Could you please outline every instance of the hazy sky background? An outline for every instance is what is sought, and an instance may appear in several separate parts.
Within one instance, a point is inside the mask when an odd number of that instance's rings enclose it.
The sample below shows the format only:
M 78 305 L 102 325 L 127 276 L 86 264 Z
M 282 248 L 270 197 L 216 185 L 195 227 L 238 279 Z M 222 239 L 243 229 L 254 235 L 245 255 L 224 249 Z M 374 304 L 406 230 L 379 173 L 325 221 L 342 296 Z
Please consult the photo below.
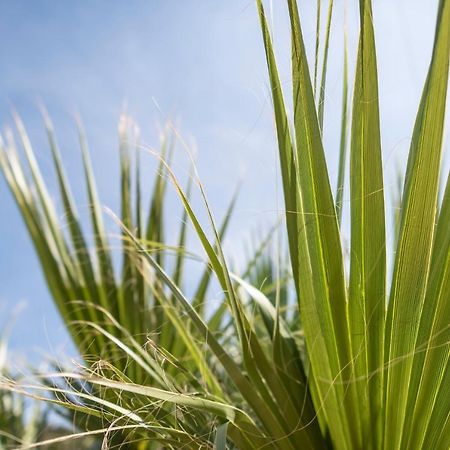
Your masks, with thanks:
M 39 160 L 52 181 L 53 176 L 45 135 L 37 105 L 42 100 L 50 112 L 82 216 L 86 217 L 88 211 L 81 178 L 80 157 L 72 114 L 79 112 L 85 124 L 103 203 L 115 209 L 118 203 L 117 124 L 120 112 L 125 108 L 140 124 L 144 143 L 156 147 L 158 140 L 158 126 L 170 117 L 176 120 L 184 137 L 196 147 L 198 168 L 216 214 L 222 215 L 240 177 L 244 180 L 238 205 L 226 245 L 230 254 L 240 255 L 239 245 L 258 227 L 266 229 L 278 218 L 280 205 L 277 152 L 272 120 L 267 76 L 255 1 L 175 0 L 86 1 L 0 0 L 0 124 L 11 124 L 10 112 L 13 107 L 20 113 L 27 127 Z M 382 134 L 385 166 L 390 174 L 405 161 L 415 115 L 431 52 L 437 1 L 403 0 L 374 0 L 374 17 L 378 48 Z M 11 341 L 13 349 L 34 358 L 38 349 L 51 353 L 67 346 L 68 339 L 50 298 L 29 238 L 7 187 L 0 176 L 0 312 L 3 322 L 18 303 L 24 302 L 26 306 L 15 326 Z M 325 143 L 330 160 L 333 189 L 335 184 L 341 98 L 343 23 L 344 0 L 336 0 L 325 111 Z M 289 94 L 289 59 L 287 13 L 284 2 L 277 0 L 273 2 L 274 34 L 286 89 Z M 308 51 L 312 54 L 315 35 L 315 0 L 300 0 L 299 5 Z M 353 79 L 358 19 L 357 0 L 347 0 L 350 49 L 350 75 Z M 183 175 L 189 166 L 183 150 L 179 148 L 174 168 Z M 154 175 L 152 158 L 148 157 L 144 164 L 146 182 L 151 183 Z M 390 195 L 393 179 L 387 175 L 386 196 Z M 177 226 L 178 208 L 169 228 Z

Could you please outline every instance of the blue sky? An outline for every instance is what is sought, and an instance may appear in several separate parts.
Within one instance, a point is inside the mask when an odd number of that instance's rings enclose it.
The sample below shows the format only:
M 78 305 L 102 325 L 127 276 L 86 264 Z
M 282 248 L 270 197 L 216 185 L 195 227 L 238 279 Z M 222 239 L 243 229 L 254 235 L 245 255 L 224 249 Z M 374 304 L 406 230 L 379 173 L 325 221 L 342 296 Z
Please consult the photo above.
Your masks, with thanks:
M 258 226 L 268 228 L 278 217 L 280 184 L 277 175 L 277 158 L 265 64 L 254 0 L 220 2 L 213 0 L 132 0 L 127 2 L 106 0 L 80 1 L 8 0 L 0 2 L 0 123 L 9 125 L 11 107 L 17 109 L 26 124 L 39 159 L 54 189 L 47 144 L 37 105 L 42 100 L 51 114 L 82 216 L 86 215 L 87 207 L 81 180 L 80 160 L 72 114 L 78 112 L 83 119 L 89 140 L 103 204 L 117 208 L 117 124 L 120 112 L 125 108 L 140 124 L 144 143 L 155 146 L 158 138 L 157 126 L 170 117 L 176 120 L 183 135 L 196 149 L 198 168 L 216 214 L 221 216 L 240 177 L 245 179 L 227 246 L 229 253 L 239 255 L 239 244 Z M 430 55 L 437 1 L 403 0 L 374 0 L 374 14 L 378 47 L 381 113 L 385 165 L 388 169 L 387 196 L 392 182 L 393 169 L 405 161 L 415 114 Z M 68 345 L 68 340 L 48 293 L 34 252 L 15 205 L 2 178 L 0 181 L 0 313 L 5 318 L 19 302 L 27 304 L 15 327 L 11 341 L 13 349 L 33 359 L 39 350 L 51 353 Z M 334 185 L 339 113 L 341 103 L 343 0 L 336 0 L 325 115 L 325 143 L 330 161 L 332 181 Z M 273 1 L 274 31 L 284 82 L 289 81 L 286 11 L 283 2 Z M 301 0 L 299 4 L 308 51 L 314 48 L 315 0 Z M 357 0 L 348 0 L 351 77 L 353 72 L 357 34 Z M 187 156 L 180 150 L 175 166 L 181 174 L 187 170 Z M 153 164 L 150 157 L 144 165 L 151 183 Z

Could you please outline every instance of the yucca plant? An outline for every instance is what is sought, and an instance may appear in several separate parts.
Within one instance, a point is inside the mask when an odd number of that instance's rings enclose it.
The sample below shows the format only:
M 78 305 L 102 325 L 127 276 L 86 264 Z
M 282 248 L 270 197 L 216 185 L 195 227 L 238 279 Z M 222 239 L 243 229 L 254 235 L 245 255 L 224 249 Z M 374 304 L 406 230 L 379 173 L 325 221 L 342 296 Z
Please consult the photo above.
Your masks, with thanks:
M 166 317 L 192 354 L 187 366 L 177 355 L 157 345 L 147 352 L 133 339 L 120 340 L 105 331 L 100 333 L 145 372 L 161 374 L 162 381 L 158 387 L 135 383 L 121 368 L 95 367 L 58 376 L 78 389 L 53 388 L 58 392 L 87 400 L 93 406 L 85 411 L 108 419 L 111 431 L 134 428 L 133 438 L 164 448 L 317 449 L 418 449 L 447 450 L 450 446 L 450 394 L 449 390 L 450 322 L 450 180 L 440 203 L 438 198 L 450 49 L 450 0 L 439 0 L 433 52 L 414 128 L 401 198 L 393 271 L 388 275 L 386 260 L 385 208 L 378 97 L 378 81 L 371 0 L 360 0 L 360 32 L 353 95 L 350 148 L 350 216 L 351 228 L 349 277 L 345 275 L 340 223 L 346 142 L 346 94 L 343 109 L 341 152 L 337 194 L 332 194 L 322 138 L 328 41 L 333 4 L 330 0 L 318 108 L 315 99 L 316 74 L 312 82 L 296 0 L 287 0 L 291 27 L 293 118 L 288 117 L 262 0 L 257 0 L 270 79 L 284 192 L 288 243 L 297 303 L 297 314 L 282 315 L 282 291 L 279 285 L 272 300 L 229 269 L 203 188 L 199 185 L 214 235 L 209 238 L 172 170 L 163 162 L 223 291 L 231 321 L 219 331 L 197 312 L 195 301 L 187 297 L 127 221 L 121 220 L 124 242 L 142 258 L 137 262 L 147 287 L 159 283 L 153 291 L 164 311 L 178 311 Z M 92 393 L 83 392 L 84 381 L 97 388 Z M 181 312 L 184 328 L 178 325 Z

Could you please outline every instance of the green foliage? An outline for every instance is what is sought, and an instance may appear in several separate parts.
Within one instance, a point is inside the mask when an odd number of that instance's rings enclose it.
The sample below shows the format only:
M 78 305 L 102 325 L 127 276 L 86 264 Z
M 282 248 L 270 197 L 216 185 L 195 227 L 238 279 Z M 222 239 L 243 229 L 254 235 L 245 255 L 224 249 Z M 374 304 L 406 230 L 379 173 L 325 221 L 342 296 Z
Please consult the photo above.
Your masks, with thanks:
M 32 447 L 40 442 L 71 434 L 72 426 L 55 426 L 50 417 L 51 409 L 42 402 L 32 401 L 26 401 L 25 397 L 17 390 L 3 388 L 0 392 L 0 450 Z M 8 326 L 0 335 L 0 381 L 3 386 L 12 387 L 22 375 L 11 369 L 11 356 L 8 355 L 7 342 Z M 95 450 L 100 447 L 99 442 L 88 437 L 76 442 L 76 449 Z M 75 443 L 62 442 L 57 445 L 50 444 L 42 446 L 43 450 L 75 449 Z
M 21 212 L 37 252 L 50 291 L 80 353 L 87 362 L 105 360 L 115 370 L 120 370 L 127 378 L 137 383 L 166 386 L 165 375 L 154 361 L 152 371 L 145 370 L 129 355 L 122 354 L 116 347 L 122 342 L 136 346 L 161 348 L 190 367 L 190 360 L 201 361 L 202 349 L 192 331 L 187 329 L 170 296 L 166 296 L 160 281 L 143 274 L 142 255 L 122 240 L 120 259 L 113 250 L 104 225 L 102 208 L 97 191 L 85 135 L 79 121 L 78 128 L 85 175 L 85 182 L 89 203 L 94 252 L 83 228 L 63 165 L 52 125 L 48 116 L 44 110 L 44 118 L 62 203 L 65 220 L 59 218 L 56 206 L 44 179 L 24 126 L 17 114 L 14 115 L 16 128 L 25 156 L 25 162 L 20 158 L 12 130 L 7 129 L 0 146 L 0 166 Z M 176 134 L 168 126 L 162 138 L 159 168 L 146 211 L 142 206 L 139 136 L 136 128 L 129 118 L 122 117 L 119 126 L 121 222 L 134 231 L 147 250 L 153 252 L 158 263 L 172 271 L 177 285 L 183 285 L 185 262 L 193 257 L 185 249 L 187 234 L 186 212 L 182 214 L 177 247 L 164 243 L 164 208 L 167 180 L 164 157 L 171 157 Z M 194 295 L 196 310 L 203 316 L 205 312 L 205 299 L 211 279 L 211 268 L 206 265 Z M 220 238 L 225 234 L 236 199 L 234 195 L 219 231 Z M 212 329 L 219 329 L 226 308 L 220 306 L 213 313 Z M 89 428 L 97 428 L 102 422 L 77 417 L 71 419 Z M 209 379 L 212 390 L 217 392 L 218 386 L 212 377 L 206 375 Z M 166 262 L 165 253 L 172 253 L 174 263 Z M 113 262 L 119 260 L 122 266 L 116 269 Z M 202 363 L 205 375 L 211 370 Z
M 321 407 L 334 448 L 448 448 L 450 436 L 442 427 L 447 423 L 450 403 L 445 376 L 448 366 L 449 346 L 447 333 L 449 318 L 446 278 L 448 274 L 443 258 L 437 267 L 431 262 L 448 254 L 449 249 L 440 229 L 446 222 L 446 199 L 437 210 L 437 199 L 448 74 L 450 39 L 450 2 L 440 1 L 433 55 L 414 130 L 402 199 L 398 240 L 390 293 L 386 293 L 386 247 L 376 59 L 371 2 L 360 0 L 361 26 L 353 101 L 350 171 L 351 245 L 350 277 L 347 289 L 342 264 L 342 253 L 319 130 L 320 124 L 313 106 L 313 94 L 296 2 L 288 1 L 291 20 L 295 139 L 288 135 L 287 120 L 271 44 L 261 2 L 259 2 L 274 103 L 287 210 L 297 212 L 288 227 L 291 253 L 299 254 L 292 261 L 297 287 L 308 356 L 311 365 L 310 380 L 316 407 Z
M 103 315 L 105 311 L 143 345 L 147 339 L 147 333 L 153 331 L 153 340 L 166 339 L 171 340 L 172 326 L 167 329 L 163 309 L 158 305 L 154 294 L 159 288 L 157 279 L 150 287 L 143 284 L 139 264 L 140 256 L 124 242 L 122 247 L 121 268 L 115 271 L 113 260 L 117 258 L 112 249 L 104 226 L 102 208 L 98 195 L 86 141 L 82 127 L 78 124 L 79 135 L 85 174 L 85 182 L 89 203 L 94 252 L 91 251 L 90 242 L 83 229 L 64 169 L 52 125 L 48 116 L 44 113 L 46 127 L 59 187 L 68 234 L 65 230 L 65 223 L 59 218 L 54 201 L 46 185 L 24 126 L 19 117 L 15 115 L 16 128 L 27 160 L 22 163 L 11 130 L 6 130 L 6 142 L 1 146 L 0 165 L 24 219 L 34 243 L 50 290 L 64 320 L 69 325 L 74 340 L 81 354 L 86 355 L 103 356 L 111 361 L 104 335 L 79 325 L 86 322 L 101 323 L 109 319 Z M 166 246 L 164 242 L 164 202 L 166 183 L 163 163 L 159 168 L 160 176 L 156 177 L 146 216 L 143 212 L 139 160 L 139 137 L 128 117 L 122 117 L 119 125 L 121 220 L 126 226 L 131 228 L 150 250 L 158 254 L 157 259 L 162 263 Z M 173 249 L 176 253 L 175 276 L 178 283 L 182 283 L 184 261 L 188 256 L 184 250 Z M 201 306 L 210 280 L 210 272 L 207 268 L 199 286 L 197 302 Z M 161 155 L 171 154 L 174 138 L 167 129 L 161 144 Z M 126 361 L 114 361 L 129 374 L 139 379 L 138 369 L 132 366 L 126 366 Z M 179 246 L 183 248 L 186 237 L 186 223 L 181 220 Z M 107 322 L 105 327 L 113 334 L 120 334 L 118 328 Z M 233 200 L 222 228 L 223 234 L 228 223 L 228 217 L 234 204 Z M 134 177 L 131 162 L 132 154 L 136 156 Z
M 36 404 L 28 420 L 26 417 L 26 407 L 24 397 L 14 392 L 5 390 L 0 390 L 0 450 L 4 450 L 16 447 L 22 443 L 26 445 L 35 442 L 38 436 L 44 429 L 46 425 L 46 413 Z M 7 330 L 2 330 L 0 337 L 0 379 L 2 383 L 11 378 L 10 370 L 7 365 Z
M 159 171 L 167 176 L 157 179 L 146 226 L 142 225 L 139 181 L 133 209 L 128 135 L 121 128 L 121 214 L 117 221 L 121 228 L 123 247 L 122 277 L 115 277 L 86 150 L 85 163 L 97 257 L 90 258 L 64 176 L 51 130 L 49 134 L 66 214 L 70 222 L 70 243 L 61 231 L 22 126 L 18 124 L 35 188 L 29 189 L 10 137 L 0 163 L 30 230 L 55 299 L 68 325 L 75 317 L 83 332 L 73 334 L 81 352 L 86 351 L 86 336 L 95 342 L 89 349 L 100 361 L 79 370 L 53 375 L 48 383 L 25 386 L 24 390 L 53 392 L 54 402 L 109 425 L 100 430 L 111 445 L 117 441 L 136 448 L 156 448 L 322 449 L 447 450 L 450 445 L 450 328 L 450 180 L 440 204 L 438 198 L 450 51 L 450 0 L 440 0 L 433 53 L 414 128 L 402 193 L 397 195 L 398 209 L 393 271 L 388 273 L 386 255 L 385 207 L 376 54 L 371 0 L 360 0 L 360 30 L 353 94 L 350 145 L 350 268 L 346 277 L 340 226 L 346 157 L 348 75 L 344 60 L 343 110 L 337 195 L 333 196 L 322 139 L 328 51 L 333 2 L 329 2 L 318 104 L 316 90 L 320 52 L 318 39 L 312 83 L 296 0 L 287 0 L 291 30 L 293 118 L 288 117 L 269 29 L 261 0 L 257 0 L 271 88 L 285 202 L 287 237 L 294 286 L 291 291 L 284 264 L 270 256 L 266 238 L 257 244 L 241 277 L 232 272 L 220 242 L 226 223 L 216 226 L 203 187 L 198 183 L 213 237 L 209 236 L 190 202 L 190 187 L 185 191 L 163 155 Z M 174 187 L 185 210 L 180 232 L 178 261 L 171 271 L 158 249 L 165 248 L 162 216 L 164 192 L 169 181 Z M 190 221 L 209 261 L 193 299 L 181 290 L 186 220 Z M 223 301 L 211 315 L 206 314 L 207 285 L 213 274 L 223 293 Z M 73 298 L 89 301 L 74 309 Z M 295 291 L 296 303 L 289 301 Z

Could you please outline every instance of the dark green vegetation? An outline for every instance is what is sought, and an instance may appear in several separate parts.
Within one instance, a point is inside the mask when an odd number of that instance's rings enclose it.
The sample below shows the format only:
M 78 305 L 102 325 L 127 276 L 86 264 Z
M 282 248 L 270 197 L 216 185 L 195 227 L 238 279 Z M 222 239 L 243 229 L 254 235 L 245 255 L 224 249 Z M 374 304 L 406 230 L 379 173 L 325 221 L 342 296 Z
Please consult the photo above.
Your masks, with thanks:
M 353 93 L 350 145 L 350 214 L 351 228 L 349 277 L 345 275 L 340 225 L 346 142 L 347 76 L 344 81 L 341 153 L 337 194 L 333 196 L 322 140 L 324 98 L 329 32 L 334 2 L 330 1 L 318 103 L 315 95 L 319 55 L 317 51 L 313 79 L 306 55 L 296 0 L 287 0 L 291 27 L 293 118 L 288 117 L 263 4 L 257 0 L 271 86 L 286 210 L 287 236 L 296 302 L 288 302 L 285 280 L 276 270 L 266 242 L 262 242 L 240 277 L 232 272 L 222 250 L 221 237 L 227 224 L 216 227 L 202 185 L 198 184 L 208 214 L 211 237 L 190 205 L 190 185 L 185 191 L 164 159 L 171 150 L 163 151 L 160 170 L 166 176 L 157 178 L 145 222 L 142 213 L 139 180 L 132 188 L 129 149 L 136 139 L 121 128 L 121 225 L 123 262 L 119 276 L 115 273 L 85 142 L 80 131 L 96 251 L 91 257 L 81 229 L 48 119 L 47 126 L 70 236 L 62 232 L 24 130 L 18 119 L 17 126 L 31 174 L 28 182 L 11 137 L 2 146 L 0 163 L 33 239 L 52 294 L 86 362 L 86 369 L 53 375 L 40 385 L 26 387 L 53 393 L 53 402 L 71 411 L 80 428 L 104 429 L 107 443 L 142 449 L 164 448 L 317 449 L 418 449 L 447 450 L 450 446 L 450 232 L 450 180 L 441 202 L 438 198 L 450 51 L 450 0 L 440 0 L 432 58 L 417 113 L 401 199 L 392 275 L 387 273 L 385 227 L 386 223 L 378 98 L 378 82 L 371 0 L 360 0 L 360 33 Z M 181 289 L 186 223 L 189 219 L 209 259 L 195 295 L 187 297 Z M 165 265 L 163 230 L 164 192 L 169 181 L 176 189 L 184 208 L 175 268 Z M 206 311 L 208 282 L 213 276 L 223 291 L 223 301 L 214 311 Z M 257 288 L 266 277 L 276 288 L 266 295 Z

